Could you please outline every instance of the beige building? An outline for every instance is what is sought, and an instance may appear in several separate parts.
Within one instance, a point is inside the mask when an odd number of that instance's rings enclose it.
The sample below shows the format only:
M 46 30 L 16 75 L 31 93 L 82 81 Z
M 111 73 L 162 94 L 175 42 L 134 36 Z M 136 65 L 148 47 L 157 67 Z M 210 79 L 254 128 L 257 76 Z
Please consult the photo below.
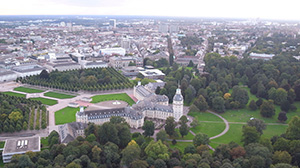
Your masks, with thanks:
M 181 94 L 181 89 L 178 88 L 175 95 L 173 99 L 173 105 L 169 105 L 169 98 L 165 95 L 157 95 L 153 92 L 140 84 L 134 87 L 134 95 L 138 100 L 138 102 L 130 107 L 130 106 L 125 107 L 117 108 L 104 109 L 96 106 L 91 106 L 85 109 L 81 107 L 79 112 L 76 113 L 76 121 L 79 122 L 88 123 L 90 122 L 101 125 L 102 124 L 109 121 L 112 116 L 119 116 L 124 118 L 131 128 L 140 128 L 143 126 L 145 118 L 148 118 L 165 120 L 170 116 L 175 118 L 175 121 L 179 121 L 180 118 L 183 114 L 183 97 Z

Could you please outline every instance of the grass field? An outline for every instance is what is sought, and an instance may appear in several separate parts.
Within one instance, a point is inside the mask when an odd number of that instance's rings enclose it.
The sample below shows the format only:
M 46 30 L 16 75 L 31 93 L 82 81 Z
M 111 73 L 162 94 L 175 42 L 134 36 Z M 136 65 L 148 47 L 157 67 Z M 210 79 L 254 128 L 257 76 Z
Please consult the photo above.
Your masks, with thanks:
M 67 99 L 76 97 L 76 96 L 64 94 L 63 93 L 51 92 L 46 92 L 48 93 L 44 93 L 44 96 L 56 98 L 61 99 Z
M 92 102 L 90 103 L 98 103 L 103 101 L 114 100 L 121 100 L 127 102 L 130 106 L 134 104 L 135 102 L 125 93 L 122 93 L 118 94 L 111 94 L 101 95 L 97 95 L 92 97 Z
M 217 146 L 220 144 L 227 144 L 232 141 L 233 141 L 241 145 L 242 145 L 241 141 L 242 131 L 242 126 L 244 125 L 240 124 L 230 124 L 230 128 L 228 132 L 224 135 L 218 138 L 212 140 L 210 141 L 214 143 L 212 144 L 217 144 Z
M 48 143 L 48 137 L 42 137 L 41 139 L 41 143 L 43 146 L 44 149 L 46 147 L 47 148 L 49 144 Z
M 25 94 L 15 93 L 17 92 L 12 92 L 8 91 L 10 92 L 2 92 L 5 94 L 12 96 L 20 97 L 24 97 L 25 99 L 26 95 Z
M 174 138 L 174 139 L 179 140 L 192 140 L 194 137 L 190 132 L 185 136 L 182 138 L 178 128 L 175 129 L 178 134 L 178 137 Z M 173 138 L 169 137 L 169 139 L 173 139 Z
M 56 100 L 44 98 L 38 97 L 36 98 L 30 98 L 31 100 L 35 100 L 43 102 L 42 103 L 42 104 L 49 105 L 49 106 L 57 104 L 59 102 Z
M 215 115 L 211 114 L 212 113 L 202 112 L 191 112 L 187 115 L 193 116 L 193 117 L 198 119 L 200 124 L 196 127 L 195 128 L 191 128 L 192 131 L 197 134 L 197 133 L 201 133 L 199 132 L 206 134 L 210 137 L 220 134 L 225 128 L 225 124 L 222 119 L 221 119 Z M 216 123 L 202 122 L 200 121 L 214 121 L 219 122 L 221 123 Z
M 196 126 L 198 127 L 192 128 L 191 129 L 192 131 L 197 134 L 197 133 L 201 133 L 199 132 L 206 134 L 210 137 L 216 136 L 217 135 L 221 133 L 225 128 L 225 123 L 206 123 L 202 122 L 202 124 L 200 121 L 200 125 Z
M 6 141 L 0 141 L 0 148 L 4 148 L 5 142 Z
M 45 91 L 43 90 L 35 89 L 31 88 L 23 87 L 18 87 L 13 89 L 16 91 L 18 91 L 28 93 L 41 93 Z
M 66 107 L 62 109 L 55 112 L 55 124 L 58 125 L 64 124 L 67 123 L 74 122 L 76 121 L 76 117 L 75 115 L 78 110 L 79 112 L 79 108 Z

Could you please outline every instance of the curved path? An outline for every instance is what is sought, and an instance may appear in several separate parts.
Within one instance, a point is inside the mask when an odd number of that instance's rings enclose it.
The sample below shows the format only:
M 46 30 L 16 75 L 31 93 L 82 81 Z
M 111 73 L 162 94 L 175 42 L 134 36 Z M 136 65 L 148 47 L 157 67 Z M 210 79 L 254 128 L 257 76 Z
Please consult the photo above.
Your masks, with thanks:
M 230 127 L 229 124 L 229 122 L 224 118 L 218 114 L 209 110 L 208 111 L 208 112 L 214 115 L 215 115 L 224 121 L 225 125 L 225 129 L 219 134 L 215 136 L 211 137 L 210 136 L 210 140 L 217 138 L 227 133 Z
M 229 122 L 224 118 L 218 114 L 209 110 L 207 110 L 207 112 L 212 114 L 215 115 L 221 119 L 222 119 L 225 124 L 225 129 L 219 134 L 215 136 L 209 138 L 210 140 L 215 139 L 222 136 L 223 135 L 227 133 L 230 127 L 229 124 Z M 178 142 L 193 142 L 193 140 L 175 140 Z M 211 150 L 215 151 L 216 150 L 209 145 L 207 145 Z M 189 132 L 193 135 L 195 136 L 196 134 L 192 131 L 190 130 Z M 168 139 L 168 141 L 173 141 L 170 139 Z

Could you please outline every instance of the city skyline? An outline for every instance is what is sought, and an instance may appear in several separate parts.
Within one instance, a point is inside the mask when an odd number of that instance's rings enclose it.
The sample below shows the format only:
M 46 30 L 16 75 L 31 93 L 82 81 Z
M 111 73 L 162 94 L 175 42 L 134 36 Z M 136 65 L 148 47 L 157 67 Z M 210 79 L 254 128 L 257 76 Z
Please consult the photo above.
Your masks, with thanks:
M 164 1 L 154 0 L 150 3 L 145 1 L 131 0 L 121 0 L 113 1 L 103 0 L 99 1 L 93 0 L 82 1 L 78 0 L 43 0 L 43 2 L 36 0 L 29 0 L 25 1 L 15 0 L 2 2 L 0 9 L 0 15 L 127 15 L 150 16 L 164 16 L 187 17 L 211 17 L 234 18 L 245 18 L 252 19 L 259 18 L 264 19 L 287 20 L 300 20 L 300 16 L 295 14 L 294 12 L 300 4 L 300 2 L 293 0 L 279 1 L 281 2 L 267 0 L 263 1 L 256 0 L 250 1 L 245 1 L 241 3 L 237 0 L 220 1 L 222 0 L 204 1 L 186 0 L 183 5 L 183 1 L 174 1 L 166 0 Z

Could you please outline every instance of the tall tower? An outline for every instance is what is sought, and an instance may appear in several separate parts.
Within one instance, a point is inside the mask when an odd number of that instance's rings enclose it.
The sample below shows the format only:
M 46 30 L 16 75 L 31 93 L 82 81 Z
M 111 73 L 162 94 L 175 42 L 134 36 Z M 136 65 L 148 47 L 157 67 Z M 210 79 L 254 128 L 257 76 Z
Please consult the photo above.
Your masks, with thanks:
M 179 87 L 176 91 L 176 93 L 173 98 L 173 112 L 175 120 L 175 121 L 179 121 L 180 118 L 183 114 L 183 97 L 181 93 L 181 89 Z

